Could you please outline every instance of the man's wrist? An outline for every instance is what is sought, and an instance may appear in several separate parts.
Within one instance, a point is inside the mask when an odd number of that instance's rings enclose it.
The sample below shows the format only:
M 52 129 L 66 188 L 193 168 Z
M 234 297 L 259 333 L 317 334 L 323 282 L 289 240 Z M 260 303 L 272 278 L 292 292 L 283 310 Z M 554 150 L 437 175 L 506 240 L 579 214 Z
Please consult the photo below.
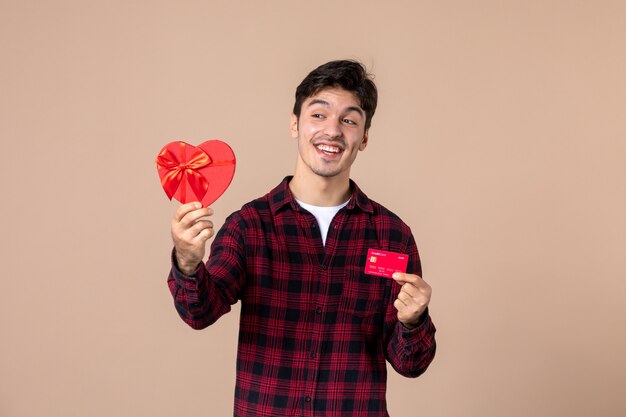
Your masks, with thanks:
M 174 257 L 175 265 L 178 270 L 185 275 L 189 276 L 194 275 L 198 268 L 200 261 L 193 261 L 189 262 L 184 260 L 179 257 L 178 253 L 174 249 Z
M 400 322 L 401 325 L 406 329 L 410 331 L 416 329 L 418 326 L 419 328 L 419 321 L 418 321 L 414 323 L 408 323 Z
M 195 274 L 195 273 L 198 269 L 199 263 L 196 263 L 195 266 L 191 267 L 187 267 L 183 266 L 181 267 L 179 264 L 178 268 L 180 272 L 187 276 L 191 276 Z
M 421 326 L 426 320 L 428 316 L 428 309 L 427 309 L 421 313 L 416 320 L 409 323 L 400 322 L 401 325 L 405 328 L 410 331 L 414 330 Z

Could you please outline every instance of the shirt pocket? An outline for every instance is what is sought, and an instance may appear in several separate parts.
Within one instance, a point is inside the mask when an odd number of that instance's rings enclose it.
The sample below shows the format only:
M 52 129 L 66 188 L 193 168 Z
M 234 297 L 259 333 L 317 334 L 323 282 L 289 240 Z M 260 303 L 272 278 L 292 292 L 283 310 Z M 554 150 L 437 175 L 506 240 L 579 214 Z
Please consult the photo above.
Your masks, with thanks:
M 339 308 L 341 313 L 347 323 L 353 325 L 353 330 L 358 331 L 367 338 L 371 338 L 382 334 L 385 311 L 385 302 L 389 290 L 386 282 L 386 278 L 368 275 L 361 271 L 355 270 L 348 270 L 345 276 Z

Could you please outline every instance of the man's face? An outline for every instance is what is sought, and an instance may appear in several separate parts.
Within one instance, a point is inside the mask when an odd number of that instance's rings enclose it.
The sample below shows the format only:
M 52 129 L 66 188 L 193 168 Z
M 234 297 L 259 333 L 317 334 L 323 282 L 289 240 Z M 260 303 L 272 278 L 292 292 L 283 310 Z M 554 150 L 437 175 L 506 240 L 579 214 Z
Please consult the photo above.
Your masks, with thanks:
M 365 129 L 366 115 L 354 94 L 340 88 L 329 88 L 320 91 L 303 102 L 299 119 L 292 114 L 290 129 L 292 137 L 298 139 L 298 147 L 299 155 L 296 170 L 307 169 L 322 177 L 332 177 L 343 175 L 349 178 L 350 168 L 360 150 L 365 150 L 368 138 Z

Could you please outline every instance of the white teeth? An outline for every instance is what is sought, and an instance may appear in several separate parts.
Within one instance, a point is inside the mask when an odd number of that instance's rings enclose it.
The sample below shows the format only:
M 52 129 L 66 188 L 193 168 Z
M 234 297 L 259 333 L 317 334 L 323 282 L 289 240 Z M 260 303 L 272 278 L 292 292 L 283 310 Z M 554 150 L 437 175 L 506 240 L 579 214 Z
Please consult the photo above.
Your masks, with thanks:
M 341 150 L 337 147 L 330 146 L 321 144 L 317 146 L 318 149 L 326 152 L 337 153 Z

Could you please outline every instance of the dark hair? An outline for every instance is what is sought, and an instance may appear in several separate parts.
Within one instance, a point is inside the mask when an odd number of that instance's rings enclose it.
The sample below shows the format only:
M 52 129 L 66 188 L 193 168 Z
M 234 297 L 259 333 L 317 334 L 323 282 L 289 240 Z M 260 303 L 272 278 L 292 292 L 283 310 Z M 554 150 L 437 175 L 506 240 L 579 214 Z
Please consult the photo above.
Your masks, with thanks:
M 364 66 L 360 62 L 351 60 L 335 60 L 324 64 L 309 73 L 296 89 L 293 112 L 299 119 L 303 102 L 323 89 L 337 87 L 353 93 L 357 98 L 366 115 L 365 130 L 369 129 L 377 104 L 377 89 L 370 74 L 368 74 Z

